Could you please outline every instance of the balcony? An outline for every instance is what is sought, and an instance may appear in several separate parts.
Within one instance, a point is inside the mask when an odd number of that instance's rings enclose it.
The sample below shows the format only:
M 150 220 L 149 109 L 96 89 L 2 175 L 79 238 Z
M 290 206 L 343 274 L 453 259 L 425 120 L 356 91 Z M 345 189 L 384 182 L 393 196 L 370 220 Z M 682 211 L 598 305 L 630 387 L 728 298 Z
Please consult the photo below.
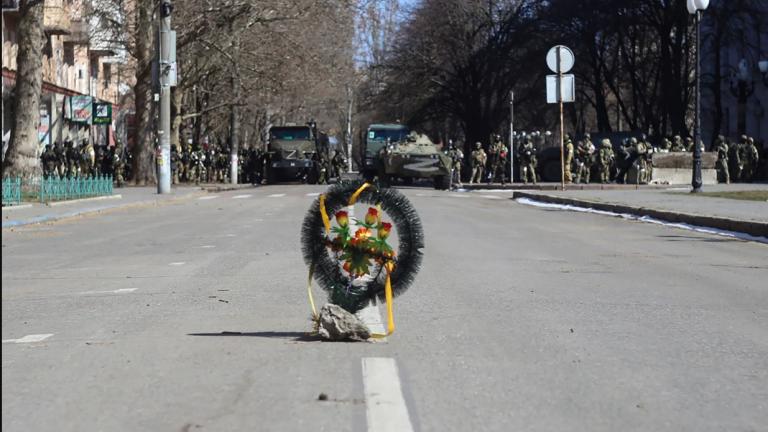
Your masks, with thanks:
M 54 35 L 66 35 L 70 34 L 70 21 L 69 10 L 63 4 L 61 0 L 50 0 L 45 3 L 44 10 L 44 29 L 46 33 Z

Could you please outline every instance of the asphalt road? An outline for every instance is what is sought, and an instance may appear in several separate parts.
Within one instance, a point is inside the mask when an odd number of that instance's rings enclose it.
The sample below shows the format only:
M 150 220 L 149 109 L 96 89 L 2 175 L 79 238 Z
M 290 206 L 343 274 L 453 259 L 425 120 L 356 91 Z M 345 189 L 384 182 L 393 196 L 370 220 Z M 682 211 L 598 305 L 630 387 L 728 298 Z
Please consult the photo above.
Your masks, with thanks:
M 310 327 L 305 268 L 299 250 L 300 224 L 319 187 L 285 185 L 216 194 L 147 208 L 135 208 L 51 224 L 2 231 L 2 425 L 4 431 L 384 431 L 481 431 L 768 431 L 768 246 L 604 216 L 541 209 L 518 204 L 499 192 L 450 193 L 421 189 L 404 190 L 420 213 L 426 232 L 425 260 L 413 288 L 395 301 L 396 333 L 380 343 L 326 343 L 302 337 Z

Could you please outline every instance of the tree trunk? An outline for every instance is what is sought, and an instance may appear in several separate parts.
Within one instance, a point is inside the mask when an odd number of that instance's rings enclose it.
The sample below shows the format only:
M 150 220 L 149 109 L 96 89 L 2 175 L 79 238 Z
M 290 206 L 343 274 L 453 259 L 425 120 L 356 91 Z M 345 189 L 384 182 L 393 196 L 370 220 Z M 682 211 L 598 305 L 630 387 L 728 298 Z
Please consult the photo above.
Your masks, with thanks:
M 152 109 L 152 76 L 151 72 L 153 39 L 152 7 L 154 2 L 150 0 L 138 0 L 136 11 L 137 15 L 136 30 L 136 83 L 134 87 L 136 127 L 134 131 L 134 158 L 133 163 L 134 183 L 138 185 L 144 185 L 155 182 L 156 171 L 153 162 L 154 133 L 151 115 Z
M 42 88 L 42 69 L 43 49 L 45 38 L 43 25 L 44 7 L 44 0 L 28 0 L 21 2 L 20 8 L 21 18 L 19 24 L 16 83 L 13 111 L 14 115 L 9 144 L 3 166 L 3 176 L 20 176 L 24 178 L 36 177 L 40 171 L 38 153 L 38 141 L 39 111 Z

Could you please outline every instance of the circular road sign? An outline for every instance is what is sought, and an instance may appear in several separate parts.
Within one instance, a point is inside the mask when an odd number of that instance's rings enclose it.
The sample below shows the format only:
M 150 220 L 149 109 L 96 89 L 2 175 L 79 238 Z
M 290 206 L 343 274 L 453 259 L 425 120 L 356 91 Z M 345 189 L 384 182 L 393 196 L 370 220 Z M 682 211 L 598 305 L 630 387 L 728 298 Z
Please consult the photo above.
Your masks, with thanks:
M 567 47 L 562 45 L 558 45 L 551 48 L 547 53 L 546 60 L 548 67 L 555 73 L 566 73 L 574 66 L 574 56 L 572 51 Z M 557 54 L 559 50 L 560 56 L 560 70 L 557 69 Z

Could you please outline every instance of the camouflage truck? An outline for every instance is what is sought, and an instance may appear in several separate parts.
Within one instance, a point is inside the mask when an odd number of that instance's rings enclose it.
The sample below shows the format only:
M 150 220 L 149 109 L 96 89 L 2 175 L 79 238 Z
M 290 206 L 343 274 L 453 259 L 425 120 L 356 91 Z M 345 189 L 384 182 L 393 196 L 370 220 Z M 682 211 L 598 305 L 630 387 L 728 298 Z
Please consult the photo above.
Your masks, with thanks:
M 451 159 L 437 148 L 435 144 L 426 136 L 412 132 L 405 126 L 398 124 L 371 124 L 368 129 L 363 150 L 364 177 L 371 179 L 377 175 L 383 182 L 390 182 L 394 179 L 398 178 L 408 183 L 415 179 L 424 178 L 432 179 L 435 189 L 448 189 L 450 185 L 450 175 Z
M 324 134 L 318 132 L 314 123 L 310 122 L 306 125 L 296 125 L 290 124 L 283 126 L 273 126 L 269 129 L 267 145 L 267 151 L 265 169 L 265 176 L 268 184 L 273 184 L 279 181 L 300 181 L 312 184 L 317 183 L 321 159 L 330 161 L 329 154 L 328 137 Z

